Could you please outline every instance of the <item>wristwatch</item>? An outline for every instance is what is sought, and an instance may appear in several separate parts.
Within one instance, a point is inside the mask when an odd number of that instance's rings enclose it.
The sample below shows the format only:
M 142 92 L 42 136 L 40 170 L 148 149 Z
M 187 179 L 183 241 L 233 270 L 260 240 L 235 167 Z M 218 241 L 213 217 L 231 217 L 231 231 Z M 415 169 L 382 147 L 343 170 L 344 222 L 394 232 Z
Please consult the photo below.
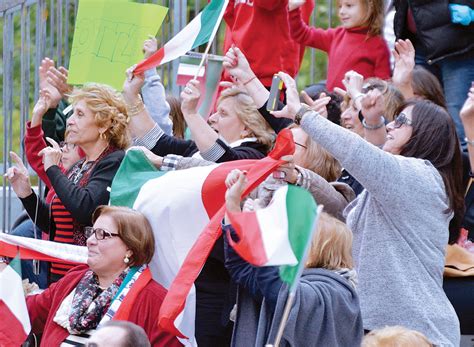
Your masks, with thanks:
M 300 125 L 302 118 L 304 115 L 306 113 L 311 110 L 306 104 L 301 104 L 301 106 L 299 110 L 297 112 L 294 119 L 294 123 L 298 125 Z

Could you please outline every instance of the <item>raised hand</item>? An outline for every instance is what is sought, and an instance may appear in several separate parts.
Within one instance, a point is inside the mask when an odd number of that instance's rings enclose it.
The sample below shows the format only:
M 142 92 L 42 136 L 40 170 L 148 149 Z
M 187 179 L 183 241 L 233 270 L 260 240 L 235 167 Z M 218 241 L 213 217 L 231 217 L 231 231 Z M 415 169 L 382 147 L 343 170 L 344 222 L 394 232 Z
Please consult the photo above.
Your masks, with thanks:
M 48 110 L 48 109 L 56 107 L 60 100 L 61 96 L 59 92 L 54 88 L 51 87 L 46 89 L 41 89 L 39 92 L 39 97 L 36 103 L 33 108 L 32 112 L 32 116 L 31 125 L 33 127 L 41 125 L 43 116 Z
M 50 167 L 55 165 L 59 165 L 62 156 L 62 152 L 60 147 L 58 143 L 54 140 L 46 136 L 46 140 L 50 143 L 52 147 L 45 147 L 37 154 L 43 157 L 44 172 L 45 171 L 47 171 Z
M 237 169 L 233 169 L 228 175 L 225 181 L 225 186 L 226 184 L 227 190 L 225 196 L 227 208 L 231 208 L 233 212 L 237 207 L 240 212 L 240 203 L 242 194 L 245 189 L 247 183 L 246 172 Z
M 137 65 L 133 65 L 133 66 L 126 70 L 126 78 L 123 85 L 123 94 L 124 98 L 127 103 L 134 103 L 139 97 L 140 92 L 145 80 L 144 73 L 136 75 L 132 74 Z
M 157 39 L 154 36 L 150 35 L 149 34 L 149 39 L 145 40 L 144 43 L 143 48 L 144 58 L 147 58 L 154 54 L 157 51 L 158 47 Z
M 233 44 L 224 57 L 223 66 L 228 72 L 235 83 L 239 85 L 244 85 L 252 79 L 256 77 L 250 67 L 248 60 L 238 47 Z
M 363 85 L 363 81 L 364 79 L 362 75 L 352 70 L 347 72 L 346 73 L 344 78 L 343 81 L 342 81 L 345 87 L 347 92 L 351 97 L 354 101 L 358 96 L 361 93 Z
M 283 72 L 279 72 L 278 75 L 283 81 L 286 88 L 286 94 L 287 104 L 282 110 L 278 111 L 272 111 L 271 114 L 279 118 L 288 118 L 294 120 L 296 114 L 301 107 L 301 105 L 296 84 L 293 78 L 287 74 Z
M 60 93 L 62 97 L 72 91 L 72 86 L 67 83 L 68 71 L 65 67 L 61 66 L 57 69 L 53 66 L 54 67 L 50 67 L 47 73 L 47 82 L 53 87 Z
M 373 89 L 368 92 L 361 100 L 362 109 L 361 110 L 364 117 L 366 123 L 370 126 L 375 126 L 381 123 L 381 116 L 383 116 L 385 110 L 384 99 L 383 95 L 381 91 L 377 89 Z
M 181 109 L 185 117 L 192 114 L 197 114 L 198 110 L 197 108 L 200 97 L 200 90 L 199 88 L 200 84 L 198 80 L 193 79 L 188 82 L 183 90 L 180 95 L 182 101 L 181 104 Z
M 32 192 L 28 171 L 21 159 L 15 152 L 10 152 L 10 159 L 14 162 L 15 166 L 10 167 L 6 172 L 5 176 L 10 182 L 14 191 L 19 198 L 25 198 L 31 194 Z
M 278 179 L 278 178 L 283 180 L 291 184 L 296 184 L 298 177 L 298 172 L 295 165 L 293 155 L 287 155 L 280 158 L 285 161 L 287 161 L 285 163 L 279 166 L 275 172 L 278 174 L 273 176 L 273 177 Z
M 330 102 L 331 98 L 327 96 L 326 95 L 325 93 L 321 93 L 318 99 L 314 100 L 304 91 L 302 91 L 301 94 L 303 98 L 305 103 L 309 106 L 310 109 L 317 112 L 326 119 L 328 115 L 326 105 Z
M 395 44 L 395 48 L 392 52 L 395 62 L 392 80 L 395 85 L 405 85 L 411 83 L 412 73 L 415 66 L 415 50 L 413 45 L 409 39 L 403 40 L 399 39 Z

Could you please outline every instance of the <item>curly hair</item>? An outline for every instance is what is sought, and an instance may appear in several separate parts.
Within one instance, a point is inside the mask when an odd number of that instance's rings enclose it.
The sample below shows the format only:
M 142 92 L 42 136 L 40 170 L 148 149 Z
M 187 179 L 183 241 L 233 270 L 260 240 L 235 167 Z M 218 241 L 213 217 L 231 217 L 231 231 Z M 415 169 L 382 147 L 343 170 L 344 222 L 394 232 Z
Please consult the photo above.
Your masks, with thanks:
M 249 95 L 238 88 L 234 87 L 223 90 L 219 98 L 218 103 L 219 103 L 228 98 L 235 98 L 236 107 L 234 110 L 241 121 L 251 133 L 250 135 L 256 137 L 258 142 L 270 148 L 272 145 L 275 138 L 275 134 L 268 124 L 260 114 L 253 100 Z
M 120 94 L 112 88 L 106 85 L 93 83 L 87 83 L 81 88 L 75 88 L 69 96 L 69 102 L 74 105 L 83 100 L 87 106 L 94 115 L 95 122 L 98 127 L 106 127 L 107 129 L 104 133 L 106 140 L 115 147 L 121 149 L 127 148 L 130 144 L 130 136 L 128 126 L 129 119 L 125 102 Z

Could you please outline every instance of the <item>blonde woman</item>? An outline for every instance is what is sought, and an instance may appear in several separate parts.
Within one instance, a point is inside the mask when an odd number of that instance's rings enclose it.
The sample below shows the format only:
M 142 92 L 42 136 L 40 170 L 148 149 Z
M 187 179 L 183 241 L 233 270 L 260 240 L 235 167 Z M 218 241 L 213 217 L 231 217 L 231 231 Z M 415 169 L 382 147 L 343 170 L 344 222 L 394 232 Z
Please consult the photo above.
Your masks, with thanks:
M 322 213 L 296 293 L 295 300 L 290 312 L 280 346 L 355 346 L 359 345 L 363 335 L 362 321 L 358 296 L 355 288 L 356 278 L 351 254 L 352 246 L 352 233 L 345 224 L 325 213 Z M 288 289 L 280 280 L 278 267 L 256 267 L 244 262 L 224 239 L 225 264 L 232 278 L 240 287 L 232 346 L 260 346 L 274 342 L 288 294 Z M 227 178 L 226 208 L 230 212 L 240 212 L 240 198 L 246 183 L 246 175 L 234 169 Z M 224 236 L 228 230 L 232 238 L 236 236 L 231 225 L 227 224 L 223 226 Z
M 144 106 L 139 94 L 144 81 L 144 75 L 132 76 L 132 70 L 129 68 L 127 79 L 124 84 L 124 97 L 132 110 L 131 119 L 131 129 L 135 145 L 142 146 L 153 152 L 147 154 L 152 161 L 158 159 L 152 155 L 163 156 L 170 154 L 200 158 L 214 162 L 223 162 L 244 159 L 259 159 L 264 157 L 272 145 L 275 135 L 268 125 L 263 122 L 251 97 L 241 90 L 231 88 L 222 92 L 217 104 L 217 112 L 210 116 L 207 122 L 198 112 L 198 104 L 200 97 L 198 80 L 190 80 L 181 94 L 181 108 L 188 127 L 193 135 L 193 141 L 180 139 L 165 134 L 163 130 L 155 123 Z
M 92 213 L 99 205 L 108 203 L 110 194 L 108 190 L 124 155 L 124 150 L 130 143 L 128 131 L 128 119 L 126 106 L 120 94 L 108 86 L 96 84 L 88 84 L 81 88 L 74 90 L 70 97 L 74 112 L 67 122 L 68 143 L 78 146 L 84 151 L 85 157 L 77 162 L 64 174 L 60 167 L 61 149 L 57 146 L 44 148 L 40 153 L 43 157 L 44 169 L 56 194 L 48 205 L 34 193 L 29 182 L 27 170 L 18 158 L 16 167 L 10 168 L 7 174 L 14 190 L 22 202 L 30 217 L 42 231 L 54 236 L 54 241 L 82 245 L 86 245 L 86 238 L 83 227 L 92 225 Z M 52 263 L 50 281 L 55 282 L 65 274 L 72 266 Z

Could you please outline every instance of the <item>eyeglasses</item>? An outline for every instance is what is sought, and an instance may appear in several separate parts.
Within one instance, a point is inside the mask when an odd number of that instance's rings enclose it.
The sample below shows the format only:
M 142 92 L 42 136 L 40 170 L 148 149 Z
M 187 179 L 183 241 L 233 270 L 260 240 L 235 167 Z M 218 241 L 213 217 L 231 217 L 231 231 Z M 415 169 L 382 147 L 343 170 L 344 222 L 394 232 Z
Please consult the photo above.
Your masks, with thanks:
M 101 228 L 86 227 L 85 226 L 84 231 L 86 238 L 88 238 L 93 234 L 94 234 L 96 239 L 100 241 L 110 237 L 121 236 L 117 233 L 112 233 L 105 230 Z
M 297 142 L 295 142 L 295 145 L 297 145 L 305 149 L 307 149 L 307 146 L 304 145 Z
M 399 115 L 395 117 L 393 127 L 395 128 L 399 128 L 403 125 L 405 124 L 406 125 L 411 126 L 413 122 L 403 113 L 400 113 Z
M 74 148 L 75 150 L 76 145 L 72 143 L 68 143 L 68 142 L 63 141 L 59 143 L 62 152 L 68 152 L 73 150 Z

